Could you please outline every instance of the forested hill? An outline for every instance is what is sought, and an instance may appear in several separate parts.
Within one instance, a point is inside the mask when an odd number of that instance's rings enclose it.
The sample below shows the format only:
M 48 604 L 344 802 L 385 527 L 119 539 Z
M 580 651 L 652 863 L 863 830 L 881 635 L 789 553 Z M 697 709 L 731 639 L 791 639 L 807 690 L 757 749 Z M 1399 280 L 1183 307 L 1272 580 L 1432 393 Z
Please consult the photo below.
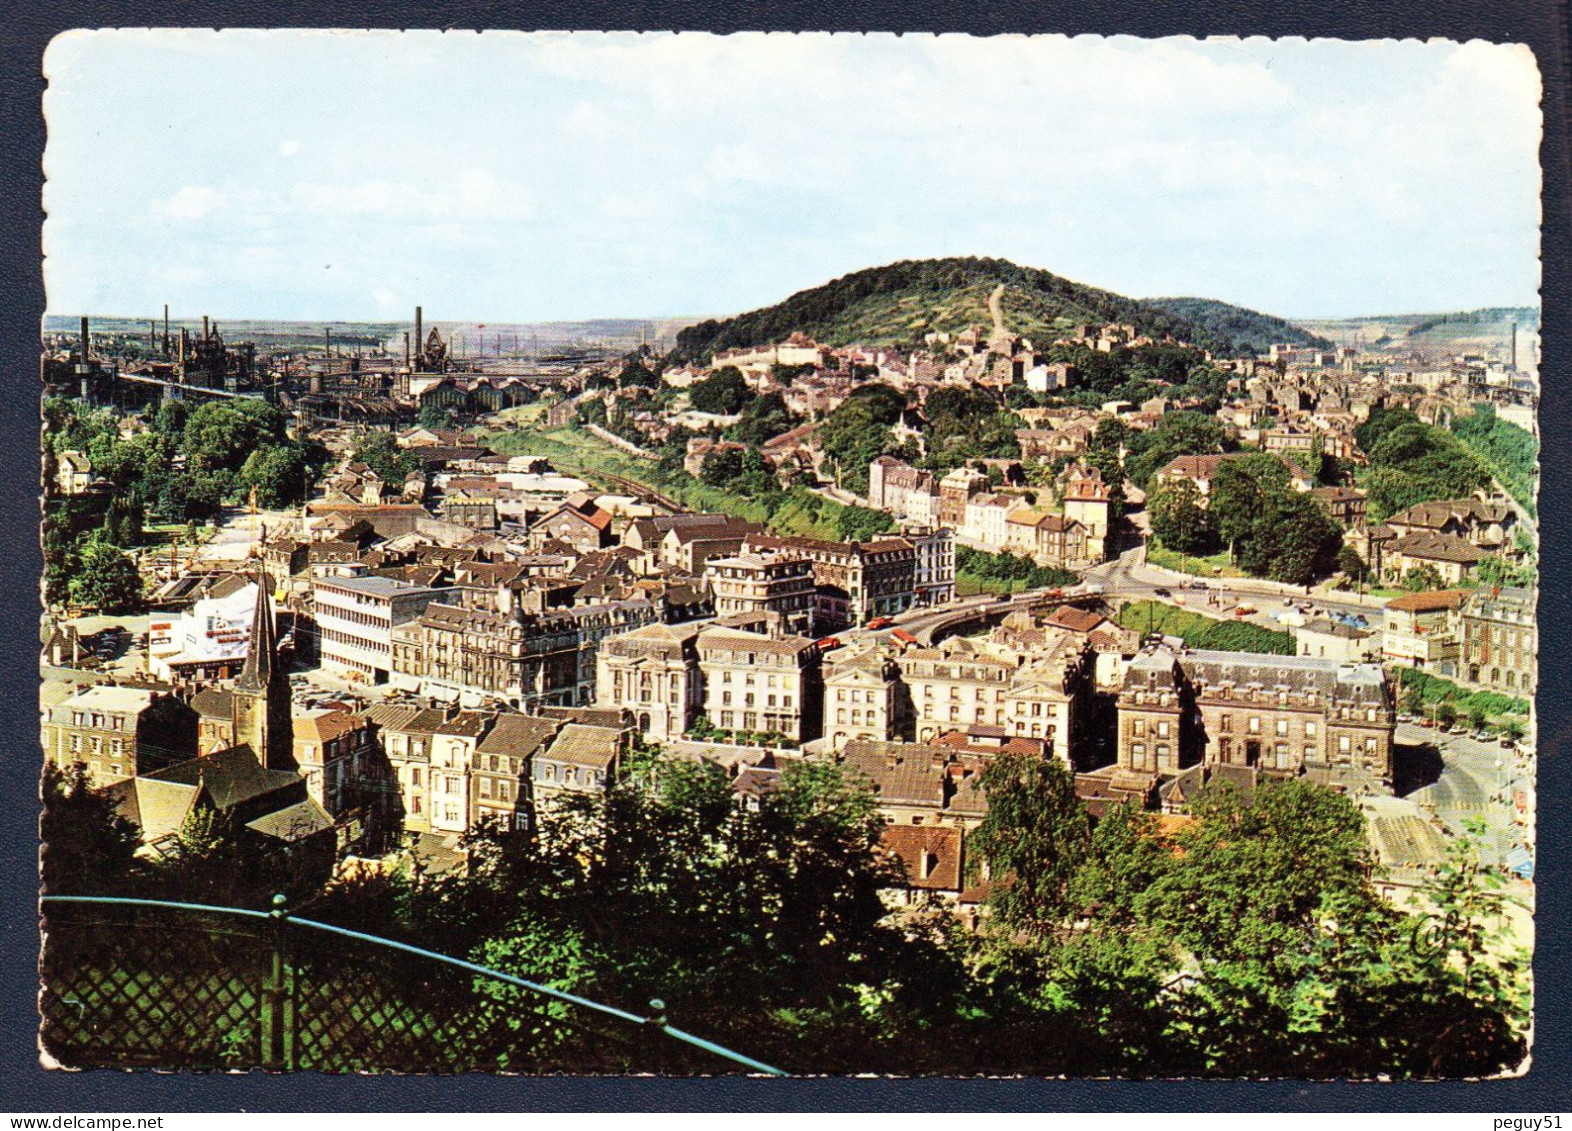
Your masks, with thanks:
M 708 320 L 678 333 L 678 352 L 696 360 L 719 350 L 775 343 L 800 330 L 828 346 L 913 344 L 929 331 L 955 333 L 971 325 L 992 327 L 987 298 L 997 285 L 1003 284 L 1002 310 L 1007 330 L 1046 343 L 1076 324 L 1113 322 L 1133 325 L 1139 332 L 1156 337 L 1168 336 L 1222 354 L 1235 353 L 1232 337 L 1176 312 L 996 258 L 949 258 L 900 262 L 859 271 L 797 294 L 775 305 L 722 320 Z
M 1328 350 L 1334 348 L 1334 343 L 1284 319 L 1217 300 L 1197 297 L 1164 297 L 1143 300 L 1146 305 L 1163 310 L 1197 325 L 1210 334 L 1231 340 L 1236 347 L 1264 353 L 1270 345 L 1280 343 Z

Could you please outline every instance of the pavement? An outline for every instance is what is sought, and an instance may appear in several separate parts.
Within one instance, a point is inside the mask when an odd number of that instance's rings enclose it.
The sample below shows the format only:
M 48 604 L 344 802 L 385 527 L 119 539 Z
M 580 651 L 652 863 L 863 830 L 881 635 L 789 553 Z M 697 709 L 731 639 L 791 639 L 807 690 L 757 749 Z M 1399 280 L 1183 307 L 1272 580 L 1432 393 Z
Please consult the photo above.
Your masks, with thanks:
M 1434 816 L 1451 835 L 1463 833 L 1465 821 L 1482 820 L 1486 827 L 1486 864 L 1503 866 L 1507 852 L 1517 845 L 1533 850 L 1533 827 L 1526 816 L 1521 824 L 1512 798 L 1518 792 L 1534 795 L 1534 760 L 1500 746 L 1498 739 L 1483 743 L 1465 735 L 1447 735 L 1413 724 L 1399 723 L 1395 740 L 1402 746 L 1434 746 L 1441 758 L 1440 776 L 1432 783 L 1410 792 L 1406 798 Z

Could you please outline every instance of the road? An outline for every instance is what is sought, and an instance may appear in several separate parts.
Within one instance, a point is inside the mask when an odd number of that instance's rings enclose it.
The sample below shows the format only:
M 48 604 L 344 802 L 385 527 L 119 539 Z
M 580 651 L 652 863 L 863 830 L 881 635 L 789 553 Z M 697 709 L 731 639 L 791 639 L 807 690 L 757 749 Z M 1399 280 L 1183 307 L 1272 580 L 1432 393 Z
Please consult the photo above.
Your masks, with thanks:
M 1486 862 L 1500 866 L 1511 847 L 1525 843 L 1529 831 L 1515 822 L 1514 791 L 1533 791 L 1532 760 L 1500 746 L 1498 741 L 1479 742 L 1466 735 L 1447 735 L 1410 723 L 1400 723 L 1396 735 L 1397 743 L 1408 746 L 1433 745 L 1439 752 L 1442 763 L 1439 779 L 1410 793 L 1408 797 L 1426 811 L 1433 813 L 1454 836 L 1464 831 L 1464 821 L 1482 820 L 1488 828 Z
M 1137 547 L 1108 562 L 1085 571 L 1083 581 L 1104 585 L 1108 596 L 1161 600 L 1208 616 L 1222 617 L 1244 600 L 1258 608 L 1259 612 L 1242 620 L 1281 631 L 1285 626 L 1271 619 L 1270 613 L 1284 608 L 1284 594 L 1293 596 L 1295 604 L 1309 602 L 1317 612 L 1331 612 L 1364 617 L 1371 627 L 1379 630 L 1384 619 L 1380 607 L 1344 598 L 1330 598 L 1321 592 L 1305 597 L 1300 589 L 1244 578 L 1216 578 L 1206 582 L 1207 591 L 1180 588 L 1188 578 L 1180 573 L 1146 564 L 1142 548 Z M 1157 590 L 1169 590 L 1169 595 L 1160 595 Z
M 987 301 L 988 308 L 993 322 L 993 330 L 992 339 L 1003 338 L 1007 332 L 1004 325 L 1001 300 L 1005 289 L 1004 284 L 998 284 L 990 294 Z

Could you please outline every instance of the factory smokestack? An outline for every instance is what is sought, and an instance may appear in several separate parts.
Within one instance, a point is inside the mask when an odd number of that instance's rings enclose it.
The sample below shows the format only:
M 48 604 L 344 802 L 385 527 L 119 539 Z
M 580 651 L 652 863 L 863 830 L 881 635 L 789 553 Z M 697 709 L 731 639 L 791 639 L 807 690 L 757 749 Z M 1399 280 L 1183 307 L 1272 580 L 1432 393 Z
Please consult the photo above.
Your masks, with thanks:
M 171 344 L 169 310 L 169 305 L 165 302 L 163 314 L 163 347 L 166 358 L 169 353 Z
M 1517 367 L 1517 324 L 1515 321 L 1511 323 L 1510 352 L 1510 367 L 1514 372 Z
M 423 335 L 423 312 L 422 307 L 417 305 L 415 309 L 414 346 L 417 356 L 422 355 L 425 347 Z
M 210 336 L 209 316 L 205 315 L 203 317 L 203 331 L 202 335 L 205 342 Z
M 411 353 L 411 343 L 410 332 L 406 331 L 403 333 L 404 355 L 404 363 L 406 369 L 410 367 L 412 354 Z
M 80 337 L 81 359 L 84 363 L 88 361 L 91 353 L 90 344 L 89 321 L 87 316 L 82 316 L 80 322 Z

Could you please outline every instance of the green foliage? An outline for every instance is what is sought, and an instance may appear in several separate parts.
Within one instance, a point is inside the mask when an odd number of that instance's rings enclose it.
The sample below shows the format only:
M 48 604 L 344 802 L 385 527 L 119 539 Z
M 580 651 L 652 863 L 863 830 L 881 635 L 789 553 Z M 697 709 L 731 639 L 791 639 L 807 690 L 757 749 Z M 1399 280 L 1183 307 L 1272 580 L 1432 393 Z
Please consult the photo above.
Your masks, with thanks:
M 1473 415 L 1454 419 L 1452 431 L 1491 471 L 1509 494 L 1521 504 L 1530 515 L 1535 514 L 1535 495 L 1537 487 L 1539 446 L 1536 437 L 1527 430 L 1499 419 L 1492 405 L 1476 405 Z
M 1268 629 L 1248 622 L 1219 620 L 1153 600 L 1133 602 L 1119 612 L 1115 620 L 1122 626 L 1141 633 L 1159 633 L 1180 637 L 1193 648 L 1199 649 L 1289 655 L 1296 653 L 1293 634 Z
M 779 342 L 798 330 L 830 345 L 915 343 L 929 330 L 955 333 L 972 324 L 989 325 L 987 298 L 997 284 L 1004 284 L 1008 325 L 1037 340 L 1051 341 L 1056 331 L 1071 324 L 1116 322 L 1134 325 L 1139 333 L 1158 339 L 1167 336 L 1221 353 L 1233 352 L 1232 340 L 1160 307 L 1073 282 L 1039 269 L 1023 267 L 1004 260 L 980 258 L 946 258 L 900 262 L 859 271 L 794 295 L 776 305 L 722 320 L 709 320 L 685 329 L 678 334 L 677 354 L 697 360 L 721 350 Z
M 1445 582 L 1435 565 L 1427 564 L 1409 568 L 1402 581 L 1402 587 L 1409 592 L 1421 592 L 1439 590 L 1445 588 Z
M 1271 345 L 1281 343 L 1330 351 L 1335 344 L 1284 319 L 1213 299 L 1194 297 L 1163 297 L 1143 300 L 1146 305 L 1162 309 L 1199 326 L 1212 334 L 1232 341 L 1236 348 L 1254 353 L 1265 353 Z
M 922 408 L 927 420 L 925 466 L 941 474 L 973 460 L 997 458 L 1018 458 L 1020 453 L 1014 432 L 1024 423 L 1012 413 L 1003 410 L 993 395 L 981 389 L 944 386 L 930 392 Z
M 1002 755 L 988 764 L 976 786 L 987 795 L 988 813 L 970 838 L 971 848 L 986 865 L 994 881 L 987 901 L 1001 928 L 1043 938 L 1067 927 L 1069 914 L 1074 908 L 1070 888 L 1087 855 L 1092 832 L 1086 810 L 1076 795 L 1074 775 L 1063 763 L 1027 755 Z
M 1368 493 L 1370 520 L 1377 523 L 1416 503 L 1439 499 L 1463 497 L 1488 484 L 1490 477 L 1487 468 L 1454 434 L 1422 423 L 1412 412 L 1404 409 L 1375 409 L 1367 421 L 1356 429 L 1356 438 L 1371 462 L 1368 468 L 1360 474 L 1360 484 Z
M 89 539 L 82 551 L 76 568 L 68 583 L 69 599 L 77 606 L 107 613 L 123 612 L 138 608 L 142 600 L 142 584 L 136 565 L 131 556 L 114 545 L 95 536 Z
M 54 894 L 124 894 L 130 877 L 140 871 L 140 862 L 134 854 L 141 843 L 135 825 L 119 815 L 115 799 L 102 790 L 92 788 L 84 765 L 61 769 L 47 762 L 43 770 L 42 797 L 43 805 L 39 831 L 42 844 L 41 875 L 44 891 Z
M 1482 559 L 1475 570 L 1475 576 L 1481 584 L 1488 586 L 1530 587 L 1536 585 L 1538 580 L 1538 572 L 1532 562 L 1512 563 L 1496 553 Z
M 837 469 L 837 480 L 842 487 L 863 495 L 868 487 L 868 465 L 890 447 L 891 426 L 898 421 L 905 406 L 904 396 L 889 386 L 876 381 L 856 386 L 848 397 L 827 416 L 817 434 L 822 449 Z
M 368 430 L 358 437 L 352 453 L 353 460 L 363 463 L 378 475 L 384 483 L 396 486 L 401 485 L 408 476 L 420 469 L 420 462 L 415 453 L 399 447 L 394 436 L 386 430 Z
M 729 415 L 741 412 L 753 395 L 739 370 L 731 366 L 726 366 L 701 381 L 695 383 L 688 389 L 691 407 L 696 411 L 721 415 Z
M 1217 454 L 1237 450 L 1238 444 L 1221 422 L 1213 417 L 1194 411 L 1174 411 L 1164 415 L 1154 428 L 1128 435 L 1129 454 L 1126 460 L 1126 473 L 1139 487 L 1146 488 L 1155 473 L 1174 459 L 1183 455 Z
M 1153 491 L 1148 498 L 1147 507 L 1152 531 L 1165 545 L 1182 553 L 1202 556 L 1215 553 L 1221 544 L 1210 510 L 1205 507 L 1198 487 L 1191 480 L 1180 480 Z
M 1239 566 L 1249 574 L 1295 584 L 1308 584 L 1333 572 L 1342 543 L 1340 526 L 1308 495 L 1292 488 L 1286 468 L 1278 458 L 1262 454 L 1227 460 L 1220 465 L 1212 481 L 1209 508 L 1220 536 L 1230 546 Z
M 417 423 L 420 427 L 430 429 L 450 429 L 454 423 L 454 415 L 451 408 L 433 403 L 427 403 L 422 405 L 417 415 Z
M 1023 590 L 1074 586 L 1080 579 L 1071 571 L 1037 565 L 1029 556 L 1006 553 L 990 553 L 963 546 L 956 546 L 956 563 L 958 579 L 966 581 L 973 591 L 992 592 L 1006 594 Z
M 1530 705 L 1528 700 L 1488 691 L 1466 692 L 1455 683 L 1414 668 L 1398 667 L 1399 693 L 1406 706 L 1417 713 L 1427 713 L 1432 705 L 1447 703 L 1456 711 L 1472 714 L 1475 710 L 1482 711 L 1490 718 L 1500 718 L 1504 716 L 1528 716 Z
M 726 438 L 738 442 L 757 446 L 797 426 L 799 420 L 787 408 L 781 394 L 772 392 L 749 400 L 742 411 L 741 419 L 725 433 Z

